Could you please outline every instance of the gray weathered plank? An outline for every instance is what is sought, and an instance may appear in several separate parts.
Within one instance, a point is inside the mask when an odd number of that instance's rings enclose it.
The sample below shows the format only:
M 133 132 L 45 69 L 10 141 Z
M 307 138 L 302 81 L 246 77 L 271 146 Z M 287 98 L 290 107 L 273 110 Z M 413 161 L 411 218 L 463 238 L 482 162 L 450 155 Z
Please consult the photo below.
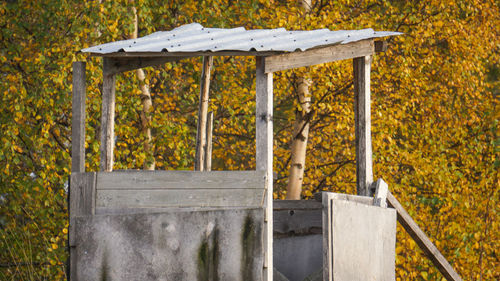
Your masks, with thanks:
M 273 233 L 273 172 L 273 82 L 273 73 L 265 73 L 266 63 L 264 57 L 256 57 L 256 170 L 265 171 L 266 173 L 267 187 L 265 200 L 265 217 L 264 240 L 265 257 L 264 262 L 264 281 L 271 281 L 273 277 L 273 266 L 272 253 L 273 247 L 272 243 Z
M 375 192 L 373 200 L 373 205 L 385 208 L 387 207 L 387 201 L 388 187 L 387 183 L 382 179 L 378 179 L 375 184 Z
M 291 209 L 289 210 L 275 210 L 273 214 L 273 235 L 275 238 L 287 236 L 318 234 L 322 234 L 322 209 Z
M 203 65 L 202 69 L 200 90 L 199 99 L 199 105 L 197 125 L 197 129 L 195 163 L 195 171 L 204 171 L 206 142 L 206 126 L 208 114 L 209 93 L 210 83 L 210 76 L 211 70 L 213 63 L 213 57 L 209 56 L 203 58 Z
M 387 50 L 388 46 L 388 42 L 384 40 L 380 40 L 382 41 L 375 41 L 375 52 L 385 52 Z
M 96 176 L 94 172 L 81 173 L 77 172 L 72 172 L 70 179 L 69 196 L 69 223 L 68 240 L 70 261 L 69 268 L 69 280 L 76 280 L 77 264 L 77 252 L 75 248 L 75 239 L 76 235 L 75 220 L 76 217 L 85 216 L 89 216 L 95 214 L 95 186 Z
M 187 57 L 176 56 L 178 57 L 110 57 L 108 66 L 107 71 L 108 75 L 117 74 L 123 72 L 134 70 L 151 66 L 155 66 L 164 64 L 168 62 L 172 62 L 184 59 Z
M 361 196 L 348 194 L 338 193 L 324 192 L 320 192 L 322 193 L 317 193 L 318 195 L 317 197 L 315 193 L 315 200 L 320 201 L 318 202 L 323 202 L 323 198 L 325 193 L 328 193 L 328 196 L 333 199 L 336 199 L 348 201 L 359 203 L 367 205 L 373 205 L 373 199 L 369 197 L 365 196 Z
M 264 189 L 249 188 L 245 189 L 206 189 L 200 188 L 198 189 L 191 189 L 188 191 L 185 189 L 159 189 L 149 190 L 141 189 L 140 191 L 131 189 L 124 190 L 122 189 L 105 189 L 96 191 L 96 206 L 110 208 L 142 208 L 149 207 L 153 208 L 164 207 L 255 207 L 263 207 Z
M 397 220 L 414 240 L 443 275 L 447 280 L 452 281 L 461 281 L 462 279 L 436 247 L 419 227 L 417 224 L 406 211 L 396 198 L 391 194 L 393 193 L 388 192 L 387 197 L 387 201 L 390 206 L 396 209 L 397 213 Z
M 270 73 L 283 70 L 301 67 L 314 65 L 347 59 L 372 55 L 374 52 L 374 39 L 369 39 L 347 44 L 341 44 L 330 46 L 317 48 L 299 52 L 288 53 L 266 57 L 265 60 L 266 64 L 265 73 Z
M 274 200 L 273 203 L 273 208 L 275 211 L 278 210 L 307 210 L 322 209 L 322 203 L 314 200 Z
M 86 88 L 85 84 L 86 78 L 85 74 L 86 64 L 85 62 L 73 62 L 73 84 L 72 107 L 72 139 L 71 143 L 72 147 L 72 152 L 71 156 L 72 160 L 72 165 L 71 172 L 85 172 L 85 117 L 86 119 L 85 110 Z
M 96 205 L 95 212 L 96 215 L 114 215 L 137 214 L 144 214 L 163 213 L 168 212 L 191 211 L 212 211 L 224 209 L 228 209 L 228 207 L 180 207 L 176 206 L 172 207 L 167 206 L 163 207 L 142 207 L 126 208 L 116 207 L 112 208 L 104 207 L 97 207 Z M 232 210 L 249 209 L 245 206 L 234 206 L 229 208 Z
M 125 171 L 117 171 L 109 173 L 105 172 L 101 172 L 97 173 L 97 190 L 144 190 L 167 189 L 261 189 L 265 188 L 265 171 L 212 171 L 208 172 L 182 171 L 151 171 L 127 170 Z
M 322 192 L 322 203 L 323 207 L 322 214 L 322 220 L 323 252 L 323 281 L 333 281 L 333 253 L 331 245 L 332 237 L 332 224 L 332 201 L 333 193 L 326 192 Z
M 101 120 L 100 153 L 100 170 L 111 172 L 113 168 L 114 130 L 115 104 L 115 74 L 109 74 L 109 68 L 110 58 L 103 58 L 103 78 L 102 103 Z
M 366 56 L 364 57 L 357 57 L 353 60 L 354 80 L 355 104 L 355 127 L 356 149 L 356 171 L 357 195 L 372 196 L 370 189 L 370 187 L 373 181 L 372 162 L 371 126 L 370 99 L 370 78 L 371 56 Z
M 92 215 L 95 214 L 95 196 L 96 172 L 88 172 L 86 173 L 72 173 L 70 181 L 70 200 L 69 204 L 70 216 L 70 247 L 72 244 L 72 226 L 72 217 Z
M 394 210 L 335 198 L 326 192 L 324 198 L 324 223 L 323 234 L 325 255 L 324 266 L 324 280 L 395 280 L 396 211 Z

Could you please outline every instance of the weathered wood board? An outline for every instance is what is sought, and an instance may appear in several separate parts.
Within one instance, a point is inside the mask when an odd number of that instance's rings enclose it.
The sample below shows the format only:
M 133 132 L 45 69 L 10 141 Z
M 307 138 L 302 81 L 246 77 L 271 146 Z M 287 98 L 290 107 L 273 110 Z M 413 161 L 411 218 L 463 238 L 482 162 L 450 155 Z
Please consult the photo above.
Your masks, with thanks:
M 345 44 L 341 44 L 311 49 L 305 51 L 288 53 L 270 56 L 265 58 L 265 72 L 268 73 L 301 67 L 308 66 L 354 58 L 372 55 L 374 52 L 374 39 L 369 39 Z
M 266 63 L 265 57 L 256 57 L 256 149 L 256 170 L 266 172 L 265 221 L 264 240 L 266 256 L 264 262 L 264 281 L 271 281 L 273 277 L 273 259 L 272 261 L 273 251 L 272 241 L 273 235 L 273 213 L 272 209 L 273 201 L 273 113 L 273 73 L 265 73 Z
M 371 56 L 368 55 L 363 57 L 357 57 L 353 59 L 353 73 L 354 83 L 355 105 L 355 130 L 356 152 L 356 173 L 357 195 L 372 196 L 370 188 L 373 181 L 372 160 L 371 125 L 371 101 L 370 84 Z
M 265 171 L 215 171 L 205 172 L 183 171 L 116 171 L 111 173 L 97 172 L 96 189 L 96 206 L 101 212 L 105 208 L 116 210 L 120 208 L 125 209 L 154 208 L 181 207 L 262 207 L 264 202 L 266 182 Z
M 73 253 L 75 257 L 72 267 L 73 272 L 72 281 L 91 280 L 197 280 L 201 281 L 210 280 L 263 280 L 263 234 L 264 220 L 263 209 L 227 209 L 212 211 L 179 211 L 156 214 L 100 215 L 75 218 L 77 230 L 75 240 L 76 247 Z
M 273 233 L 274 239 L 298 235 L 322 234 L 322 203 L 311 200 L 274 200 L 273 205 Z
M 342 281 L 363 280 L 386 281 L 395 280 L 395 254 L 396 232 L 396 213 L 395 209 L 384 208 L 338 199 L 330 193 L 323 193 L 323 240 L 324 262 L 323 266 L 324 272 L 323 278 L 327 281 Z

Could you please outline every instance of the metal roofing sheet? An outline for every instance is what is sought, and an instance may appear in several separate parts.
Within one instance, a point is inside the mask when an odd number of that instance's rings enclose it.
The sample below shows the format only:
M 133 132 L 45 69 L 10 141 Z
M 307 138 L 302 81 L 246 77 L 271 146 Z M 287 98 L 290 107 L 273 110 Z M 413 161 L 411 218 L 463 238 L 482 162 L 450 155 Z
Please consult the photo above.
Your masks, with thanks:
M 320 29 L 308 31 L 288 31 L 284 28 L 247 30 L 242 27 L 228 29 L 218 28 L 206 28 L 197 23 L 193 23 L 180 26 L 170 31 L 160 31 L 140 38 L 113 42 L 99 45 L 81 50 L 83 52 L 99 54 L 107 54 L 119 52 L 201 52 L 210 51 L 214 52 L 221 51 L 276 51 L 291 52 L 299 50 L 303 51 L 314 47 L 347 43 L 380 37 L 399 35 L 399 32 L 376 31 L 372 29 L 332 31 L 328 29 Z

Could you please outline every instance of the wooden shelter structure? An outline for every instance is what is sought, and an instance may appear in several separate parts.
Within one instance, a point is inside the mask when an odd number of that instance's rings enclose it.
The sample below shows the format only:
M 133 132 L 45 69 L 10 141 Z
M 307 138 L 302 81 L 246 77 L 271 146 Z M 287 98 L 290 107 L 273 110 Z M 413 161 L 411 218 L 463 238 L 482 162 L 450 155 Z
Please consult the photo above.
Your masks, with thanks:
M 384 223 L 371 225 L 361 222 L 351 229 L 359 232 L 373 231 L 371 236 L 360 240 L 383 239 L 386 243 L 367 251 L 377 252 L 376 256 L 362 257 L 356 262 L 364 261 L 369 268 L 363 274 L 375 274 L 375 280 L 394 280 L 395 209 L 384 208 L 387 195 L 391 205 L 397 208 L 399 221 L 411 221 L 398 208 L 397 202 L 382 181 L 373 184 L 370 121 L 370 71 L 373 54 L 386 49 L 386 42 L 375 39 L 400 34 L 393 32 L 376 32 L 370 29 L 349 31 L 331 31 L 327 29 L 308 31 L 288 31 L 284 29 L 257 30 L 206 28 L 198 24 L 189 24 L 166 32 L 159 32 L 140 38 L 109 43 L 81 50 L 92 55 L 103 57 L 103 73 L 100 160 L 100 172 L 85 172 L 85 62 L 74 62 L 73 70 L 72 169 L 70 191 L 70 275 L 72 280 L 88 280 L 112 276 L 119 279 L 168 280 L 273 280 L 273 225 L 284 235 L 319 228 L 322 264 L 321 275 L 324 280 L 354 280 L 368 275 L 346 275 L 342 268 L 349 268 L 354 261 L 343 260 L 347 250 L 336 247 L 346 236 L 339 235 L 335 223 L 347 223 L 335 214 L 357 214 L 355 220 L 376 220 L 380 217 Z M 256 171 L 113 171 L 115 95 L 115 76 L 122 72 L 198 56 L 256 56 Z M 357 196 L 323 193 L 322 202 L 278 202 L 273 206 L 273 72 L 347 59 L 353 59 L 355 100 Z M 454 281 L 459 279 L 447 262 L 438 259 Z M 147 261 L 140 270 L 131 269 L 130 264 L 138 260 Z M 181 261 L 197 260 L 192 262 L 174 263 L 166 255 Z M 130 247 L 133 253 L 127 253 L 123 248 Z M 374 259 L 380 262 L 370 267 Z M 434 247 L 430 253 L 440 252 Z M 127 235 L 136 237 L 130 240 Z

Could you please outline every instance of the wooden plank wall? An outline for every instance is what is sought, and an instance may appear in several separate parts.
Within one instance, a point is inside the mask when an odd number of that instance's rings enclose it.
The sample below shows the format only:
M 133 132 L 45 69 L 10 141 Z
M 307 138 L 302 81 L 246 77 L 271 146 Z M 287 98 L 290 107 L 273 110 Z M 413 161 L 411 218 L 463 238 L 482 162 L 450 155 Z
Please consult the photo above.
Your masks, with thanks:
M 101 209 L 138 208 L 207 207 L 217 208 L 226 207 L 263 207 L 264 203 L 265 181 L 265 171 L 216 171 L 206 172 L 184 171 L 117 171 L 110 173 L 103 172 L 97 173 L 96 186 L 96 207 Z

